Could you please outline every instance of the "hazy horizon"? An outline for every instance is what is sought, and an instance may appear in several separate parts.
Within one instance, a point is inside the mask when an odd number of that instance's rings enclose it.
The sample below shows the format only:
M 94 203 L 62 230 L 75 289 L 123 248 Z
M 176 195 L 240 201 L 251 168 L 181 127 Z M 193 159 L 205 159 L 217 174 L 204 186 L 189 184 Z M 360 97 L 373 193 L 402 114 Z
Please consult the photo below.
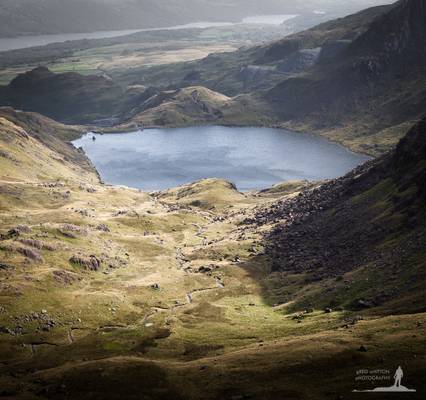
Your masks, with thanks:
M 0 6 L 0 37 L 14 37 L 24 35 L 74 33 L 136 29 L 159 28 L 203 21 L 216 22 L 237 22 L 246 17 L 261 15 L 323 13 L 332 18 L 343 16 L 373 6 L 391 3 L 393 1 L 381 0 L 351 0 L 343 2 L 335 0 L 265 0 L 261 2 L 257 0 L 218 0 L 214 1 L 198 0 L 186 0 L 180 1 L 168 0 L 61 0 L 4 0 Z

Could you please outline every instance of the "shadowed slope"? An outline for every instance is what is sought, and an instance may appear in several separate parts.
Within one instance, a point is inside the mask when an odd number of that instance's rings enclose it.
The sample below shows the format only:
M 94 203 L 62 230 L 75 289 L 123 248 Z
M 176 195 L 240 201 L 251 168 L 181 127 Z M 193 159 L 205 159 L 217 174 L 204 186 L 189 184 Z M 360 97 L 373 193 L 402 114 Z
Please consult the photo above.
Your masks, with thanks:
M 313 70 L 304 75 L 289 78 L 270 90 L 266 97 L 276 110 L 282 120 L 291 122 L 295 126 L 299 125 L 325 132 L 333 139 L 354 140 L 361 137 L 367 142 L 372 134 L 380 132 L 385 138 L 384 129 L 418 119 L 422 116 L 426 107 L 425 71 L 426 67 L 425 48 L 425 32 L 426 4 L 424 0 L 400 1 L 388 12 L 374 20 L 366 31 L 352 41 L 348 41 L 343 48 L 332 56 L 321 60 Z M 399 134 L 394 139 L 401 135 L 405 125 L 400 127 Z
M 426 177 L 426 119 L 410 130 L 393 152 L 359 167 L 344 177 L 328 182 L 317 188 L 305 190 L 294 199 L 282 201 L 267 209 L 260 211 L 255 219 L 261 223 L 279 222 L 277 226 L 267 238 L 267 253 L 272 261 L 272 276 L 265 283 L 266 296 L 273 302 L 288 303 L 289 308 L 299 310 L 309 307 L 336 307 L 354 309 L 373 308 L 378 307 L 389 312 L 403 312 L 424 311 L 425 299 L 422 289 L 425 279 L 425 257 L 426 239 L 425 235 L 426 197 L 423 183 Z M 280 281 L 285 286 L 289 276 L 293 276 L 293 282 L 286 291 L 274 290 Z
M 132 106 L 128 102 L 133 97 L 127 93 L 121 87 L 105 76 L 98 76 L 92 75 L 86 76 L 76 73 L 71 73 L 56 74 L 51 72 L 45 67 L 39 67 L 33 70 L 17 76 L 8 86 L 0 87 L 0 100 L 2 105 L 7 105 L 28 111 L 34 111 L 68 123 L 88 123 L 98 119 L 113 117 L 122 110 Z

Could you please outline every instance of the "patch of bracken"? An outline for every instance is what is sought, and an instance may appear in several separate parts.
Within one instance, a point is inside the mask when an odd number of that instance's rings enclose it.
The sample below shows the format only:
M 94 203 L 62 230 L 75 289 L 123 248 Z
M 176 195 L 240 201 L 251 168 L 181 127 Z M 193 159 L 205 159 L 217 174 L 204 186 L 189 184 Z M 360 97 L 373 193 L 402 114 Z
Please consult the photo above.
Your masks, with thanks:
M 52 244 L 44 242 L 40 240 L 32 239 L 20 239 L 19 242 L 27 246 L 33 247 L 39 250 L 42 250 L 55 251 L 57 247 Z
M 84 269 L 92 271 L 97 271 L 100 269 L 101 265 L 101 260 L 99 260 L 95 255 L 85 256 L 81 256 L 75 255 L 70 258 L 70 263 L 84 268 Z
M 99 224 L 96 228 L 96 230 L 106 232 L 110 232 L 110 228 L 107 225 L 103 224 Z
M 37 250 L 26 247 L 16 247 L 16 251 L 21 254 L 30 259 L 34 261 L 41 262 L 43 261 L 43 259 L 41 255 Z

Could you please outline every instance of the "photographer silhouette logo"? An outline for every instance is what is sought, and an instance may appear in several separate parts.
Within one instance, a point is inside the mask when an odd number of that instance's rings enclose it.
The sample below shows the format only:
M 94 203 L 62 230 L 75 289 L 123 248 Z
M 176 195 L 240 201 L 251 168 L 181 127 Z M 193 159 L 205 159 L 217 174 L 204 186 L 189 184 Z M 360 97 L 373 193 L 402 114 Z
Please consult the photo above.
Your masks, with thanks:
M 402 366 L 398 366 L 393 377 L 394 381 L 394 385 L 387 387 L 377 387 L 373 389 L 369 390 L 353 390 L 353 392 L 416 392 L 416 390 L 414 389 L 410 389 L 402 385 L 401 382 L 404 375 L 403 371 L 401 367 Z M 364 376 L 370 376 L 364 374 Z M 376 379 L 372 379 L 370 380 L 374 380 Z M 364 373 L 366 372 L 365 370 Z

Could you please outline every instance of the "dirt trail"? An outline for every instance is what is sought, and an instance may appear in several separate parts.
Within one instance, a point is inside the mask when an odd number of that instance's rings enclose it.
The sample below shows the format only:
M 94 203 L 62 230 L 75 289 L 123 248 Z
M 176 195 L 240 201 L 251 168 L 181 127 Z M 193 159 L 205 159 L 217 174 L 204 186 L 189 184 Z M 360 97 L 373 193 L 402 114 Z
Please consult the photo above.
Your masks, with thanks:
M 69 344 L 73 344 L 74 342 L 74 338 L 72 334 L 72 329 L 71 327 L 68 331 L 68 336 Z

